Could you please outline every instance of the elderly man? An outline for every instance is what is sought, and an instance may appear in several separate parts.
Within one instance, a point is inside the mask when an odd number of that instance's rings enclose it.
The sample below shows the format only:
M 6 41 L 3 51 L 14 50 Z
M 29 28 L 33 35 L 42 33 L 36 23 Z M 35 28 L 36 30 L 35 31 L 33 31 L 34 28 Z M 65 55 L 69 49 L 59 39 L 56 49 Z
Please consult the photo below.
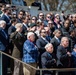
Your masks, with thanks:
M 67 68 L 71 67 L 71 54 L 69 50 L 68 49 L 69 41 L 67 37 L 62 37 L 61 42 L 57 49 L 57 64 L 58 68 Z M 69 75 L 70 75 L 69 72 L 64 72 L 63 74 L 63 72 L 58 75 L 66 75 L 64 74 Z
M 0 20 L 0 51 L 4 51 L 2 52 L 8 53 L 8 47 L 7 49 L 8 45 L 8 36 L 6 32 L 5 33 L 6 22 L 4 20 Z M 7 66 L 8 58 L 4 55 L 2 55 L 2 75 L 7 75 Z M 1 60 L 1 56 L 0 54 L 0 58 Z M 1 61 L 0 60 L 0 62 L 1 62 Z
M 3 20 L 1 20 L 0 23 L 0 50 L 2 51 L 6 51 L 6 50 L 8 43 L 8 36 L 5 30 L 6 26 L 6 22 Z
M 38 55 L 38 49 L 34 43 L 35 39 L 35 36 L 33 32 L 28 32 L 27 36 L 27 40 L 24 42 L 23 49 L 23 62 L 24 62 L 34 67 L 38 66 L 37 65 Z M 35 75 L 35 70 L 32 70 L 32 68 L 28 66 L 24 65 L 23 66 L 24 75 L 27 75 L 25 74 L 30 75 Z
M 51 68 L 55 68 L 56 66 L 56 62 L 55 55 L 53 53 L 53 49 L 54 51 L 53 45 L 51 43 L 47 43 L 49 44 L 46 44 L 45 48 L 46 50 L 41 56 L 41 60 L 42 68 L 49 68 L 47 69 Z M 53 75 L 54 73 L 50 71 L 45 71 L 44 70 L 43 75 Z
M 26 39 L 26 37 L 23 33 L 22 35 L 22 23 L 18 23 L 15 25 L 16 31 L 14 32 L 10 35 L 10 39 L 12 40 L 14 46 L 13 49 L 12 56 L 16 58 L 21 60 L 23 55 L 23 49 L 22 51 L 23 47 L 23 44 Z M 16 60 L 14 60 L 14 70 L 13 75 L 22 75 L 22 70 L 21 72 L 22 68 L 21 70 L 22 66 L 21 67 L 22 63 L 21 65 L 20 62 Z

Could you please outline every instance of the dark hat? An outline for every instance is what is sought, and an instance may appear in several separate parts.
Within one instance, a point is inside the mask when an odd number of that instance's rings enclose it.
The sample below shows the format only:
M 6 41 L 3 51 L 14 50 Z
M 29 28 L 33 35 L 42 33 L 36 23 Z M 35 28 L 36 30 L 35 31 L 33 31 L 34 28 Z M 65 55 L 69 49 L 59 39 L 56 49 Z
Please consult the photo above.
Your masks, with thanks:
M 36 23 L 32 23 L 31 22 L 30 27 L 32 27 L 36 26 Z
M 74 48 L 76 48 L 76 44 L 75 43 Z

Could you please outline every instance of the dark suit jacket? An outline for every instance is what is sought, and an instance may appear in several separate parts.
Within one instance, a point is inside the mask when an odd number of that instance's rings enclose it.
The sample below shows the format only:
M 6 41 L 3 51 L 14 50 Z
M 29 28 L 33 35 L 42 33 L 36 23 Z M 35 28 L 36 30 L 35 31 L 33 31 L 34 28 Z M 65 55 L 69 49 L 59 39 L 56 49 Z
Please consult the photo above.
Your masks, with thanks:
M 9 16 L 9 18 L 4 14 L 1 18 L 2 21 L 3 19 L 6 23 L 7 24 L 6 28 L 7 30 L 10 26 L 11 25 L 10 20 L 11 18 Z
M 45 52 L 41 55 L 41 60 L 42 68 L 49 68 L 47 69 L 52 68 L 56 68 L 56 61 L 55 57 L 53 53 Z M 56 75 L 54 74 L 55 72 L 54 73 L 50 71 L 43 71 L 43 75 Z
M 46 51 L 45 48 L 44 48 L 47 43 L 47 41 L 46 43 L 44 39 L 40 37 L 41 38 L 37 39 L 36 44 L 39 50 L 40 54 L 44 53 Z
M 8 35 L 9 35 L 14 32 L 15 32 L 16 28 L 15 27 L 11 25 L 8 30 Z
M 56 61 L 55 56 L 52 52 L 52 54 L 48 52 L 44 52 L 41 56 L 41 58 L 42 68 L 52 68 L 56 67 Z
M 17 23 L 22 23 L 22 20 L 18 18 L 17 21 Z
M 22 33 L 23 33 L 27 32 L 27 28 L 23 25 L 22 29 L 23 29 Z
M 9 42 L 8 39 L 8 37 L 7 39 L 2 31 L 4 29 L 0 28 L 0 40 L 3 44 L 6 48 L 7 47 Z M 8 36 L 7 33 L 6 35 Z M 5 33 L 6 33 L 6 32 L 5 31 Z
M 60 45 L 60 41 L 59 43 L 58 41 L 54 36 L 51 40 L 52 45 L 53 43 L 54 48 L 54 52 L 56 55 L 57 51 L 57 47 Z
M 22 35 L 24 34 L 19 34 L 19 33 L 15 31 L 16 32 L 13 32 L 10 36 L 10 37 L 12 40 L 14 44 L 14 47 L 12 55 L 13 56 L 17 58 L 22 58 L 23 52 L 23 45 L 26 39 L 26 36 Z
M 70 62 L 71 62 L 71 58 L 67 55 L 67 51 L 69 51 L 67 48 L 64 48 L 63 46 L 59 45 L 57 50 L 57 65 L 58 67 L 62 67 L 62 68 L 68 68 L 70 64 L 71 65 L 71 63 Z M 70 61 L 70 62 L 69 62 Z

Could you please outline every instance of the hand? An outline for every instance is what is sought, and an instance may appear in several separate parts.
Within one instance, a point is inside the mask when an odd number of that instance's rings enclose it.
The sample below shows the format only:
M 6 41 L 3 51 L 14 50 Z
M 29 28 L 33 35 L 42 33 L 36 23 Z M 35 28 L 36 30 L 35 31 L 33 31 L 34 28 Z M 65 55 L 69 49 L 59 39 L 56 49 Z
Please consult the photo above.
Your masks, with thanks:
M 53 59 L 54 63 L 56 63 L 56 59 Z
M 71 53 L 69 52 L 66 53 L 70 56 L 71 56 Z
M 28 32 L 30 29 L 31 28 L 27 28 Z
M 16 31 L 18 32 L 22 32 L 22 28 L 17 28 Z
M 19 32 L 20 30 L 20 28 L 17 28 L 16 31 Z

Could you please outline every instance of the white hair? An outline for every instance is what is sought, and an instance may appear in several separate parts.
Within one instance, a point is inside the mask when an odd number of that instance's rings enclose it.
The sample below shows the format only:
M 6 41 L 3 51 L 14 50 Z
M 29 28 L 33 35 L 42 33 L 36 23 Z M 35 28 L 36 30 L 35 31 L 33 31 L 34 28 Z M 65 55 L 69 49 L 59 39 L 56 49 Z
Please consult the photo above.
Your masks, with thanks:
M 3 20 L 0 20 L 0 25 L 5 24 L 7 23 Z
M 49 43 L 45 45 L 45 50 L 47 48 L 51 45 L 53 44 Z
M 6 7 L 11 7 L 11 5 L 10 4 L 6 4 Z
M 27 38 L 30 38 L 28 37 L 35 34 L 32 32 L 28 32 L 27 34 Z

